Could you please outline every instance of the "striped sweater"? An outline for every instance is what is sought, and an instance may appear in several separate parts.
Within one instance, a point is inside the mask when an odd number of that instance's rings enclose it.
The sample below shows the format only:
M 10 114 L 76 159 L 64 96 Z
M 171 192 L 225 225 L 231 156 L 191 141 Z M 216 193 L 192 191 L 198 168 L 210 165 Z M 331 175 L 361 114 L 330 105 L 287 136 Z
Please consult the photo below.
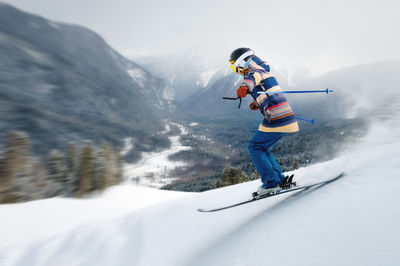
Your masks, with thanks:
M 270 72 L 270 68 L 268 64 L 256 56 L 253 56 L 249 64 L 249 70 L 244 75 L 244 79 L 239 86 L 247 86 L 250 94 L 253 98 L 255 104 L 259 107 L 261 112 L 264 116 L 264 119 L 260 125 L 258 130 L 265 132 L 285 132 L 289 133 L 298 131 L 299 129 L 295 115 L 285 97 L 283 93 L 258 94 L 259 91 L 274 92 L 281 91 L 277 81 Z

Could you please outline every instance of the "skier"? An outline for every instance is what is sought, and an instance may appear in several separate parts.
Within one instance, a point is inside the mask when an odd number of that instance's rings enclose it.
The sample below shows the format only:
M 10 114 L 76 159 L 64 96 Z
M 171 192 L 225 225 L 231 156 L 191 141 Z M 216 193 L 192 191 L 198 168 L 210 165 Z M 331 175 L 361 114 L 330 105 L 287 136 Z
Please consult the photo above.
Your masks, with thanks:
M 273 92 L 277 92 L 281 91 L 277 81 L 270 71 L 270 66 L 255 55 L 254 51 L 249 48 L 238 48 L 231 53 L 230 60 L 231 66 L 235 73 L 243 75 L 243 79 L 240 84 L 237 90 L 237 96 L 242 99 L 248 94 L 252 95 L 253 100 L 250 105 L 250 109 L 254 111 L 259 110 L 263 114 L 264 118 L 257 131 L 247 145 L 254 165 L 261 178 L 263 184 L 258 188 L 257 193 L 259 196 L 279 192 L 282 188 L 283 184 L 286 180 L 282 170 L 271 153 L 269 149 L 280 139 L 288 133 L 298 132 L 299 128 L 296 118 L 292 110 L 283 93 L 263 93 L 259 94 L 260 91 Z

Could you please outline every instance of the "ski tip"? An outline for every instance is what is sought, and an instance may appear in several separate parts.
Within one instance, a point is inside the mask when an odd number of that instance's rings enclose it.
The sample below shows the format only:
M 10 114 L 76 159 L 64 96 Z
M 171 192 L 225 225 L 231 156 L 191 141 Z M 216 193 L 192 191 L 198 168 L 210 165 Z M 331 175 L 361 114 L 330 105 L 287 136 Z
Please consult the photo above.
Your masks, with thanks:
M 198 212 L 205 213 L 211 213 L 221 210 L 219 209 L 205 209 L 199 208 L 201 209 L 197 209 Z
M 326 183 L 330 183 L 339 179 L 343 177 L 344 176 L 346 175 L 344 174 L 346 173 L 342 172 L 340 173 L 335 177 L 330 180 L 327 180 Z
M 339 172 L 336 177 L 343 177 L 345 174 L 345 172 Z

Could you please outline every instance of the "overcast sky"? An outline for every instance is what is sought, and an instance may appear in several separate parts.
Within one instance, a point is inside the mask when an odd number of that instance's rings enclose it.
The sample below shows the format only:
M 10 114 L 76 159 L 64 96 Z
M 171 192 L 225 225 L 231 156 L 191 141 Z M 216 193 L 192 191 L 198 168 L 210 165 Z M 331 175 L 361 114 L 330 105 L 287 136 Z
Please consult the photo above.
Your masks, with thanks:
M 232 0 L 167 0 L 42 0 L 6 0 L 3 1 L 25 10 L 53 20 L 83 25 L 102 35 L 111 46 L 126 56 L 141 56 L 170 53 L 200 44 L 206 44 L 218 51 L 226 51 L 224 58 L 229 55 L 232 49 L 243 46 L 251 47 L 264 59 L 281 68 L 292 71 L 300 68 L 309 69 L 314 75 L 323 73 L 327 71 L 357 64 L 400 58 L 400 0 L 349 0 L 345 1 L 339 0 L 332 1 L 318 0 L 287 1 L 283 0 L 240 1 Z

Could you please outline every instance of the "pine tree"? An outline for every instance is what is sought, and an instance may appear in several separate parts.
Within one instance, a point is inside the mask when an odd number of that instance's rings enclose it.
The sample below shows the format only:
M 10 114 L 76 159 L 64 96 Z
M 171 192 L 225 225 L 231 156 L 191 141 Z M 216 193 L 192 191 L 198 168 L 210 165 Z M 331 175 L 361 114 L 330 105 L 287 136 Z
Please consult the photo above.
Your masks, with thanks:
M 52 150 L 50 153 L 48 163 L 48 173 L 49 177 L 52 182 L 52 195 L 64 195 L 65 193 L 65 189 L 67 186 L 68 181 L 67 177 L 67 170 L 65 162 L 65 158 L 64 156 L 60 151 L 56 150 Z
M 36 157 L 29 157 L 29 162 L 26 168 L 28 173 L 22 178 L 18 179 L 17 191 L 22 201 L 35 200 L 42 199 L 47 197 L 52 196 L 51 191 L 51 186 L 52 182 L 50 182 L 45 168 Z
M 103 155 L 103 151 L 101 150 L 94 150 L 93 152 L 94 172 L 92 176 L 92 191 L 101 190 L 105 188 L 104 184 L 105 168 L 106 163 L 105 159 Z
M 93 149 L 91 141 L 87 141 L 82 149 L 79 167 L 78 172 L 78 185 L 77 196 L 81 197 L 82 196 L 86 193 L 92 190 L 92 179 L 94 175 L 95 171 L 94 170 L 94 166 Z
M 252 179 L 250 180 L 256 180 L 260 179 L 260 175 L 259 175 L 258 171 L 254 171 L 253 176 L 252 174 Z
M 96 161 L 96 180 L 98 185 L 96 189 L 102 190 L 110 186 L 118 184 L 122 182 L 123 176 L 123 164 L 122 157 L 119 151 L 115 151 L 112 146 L 108 143 L 103 143 L 101 150 L 98 154 L 98 157 Z
M 98 186 L 97 189 L 102 190 L 104 190 L 107 186 L 107 176 L 109 175 L 108 166 L 107 168 L 108 163 L 107 158 L 106 144 L 103 144 L 100 151 L 99 151 L 96 162 L 96 169 L 97 169 L 96 173 L 96 177 Z
M 116 184 L 118 184 L 122 183 L 124 178 L 123 175 L 123 160 L 121 151 L 118 148 L 116 151 L 116 174 L 115 178 Z
M 99 177 L 98 179 L 100 183 L 99 184 L 99 189 L 103 190 L 112 184 L 112 173 L 111 168 L 113 163 L 112 160 L 112 149 L 110 145 L 106 143 L 103 143 L 102 146 L 99 158 L 99 163 L 100 161 L 99 168 Z
M 7 136 L 0 172 L 0 202 L 5 203 L 19 202 L 25 200 L 25 196 L 21 190 L 21 186 L 23 185 L 25 180 L 29 175 L 28 169 L 30 165 L 29 155 L 30 151 L 29 138 L 25 133 L 18 131 L 10 131 Z
M 221 179 L 221 186 L 227 186 L 240 183 L 245 182 L 249 180 L 247 176 L 245 176 L 241 169 L 232 167 L 231 166 L 227 166 L 224 170 Z
M 33 159 L 32 167 L 31 171 L 32 179 L 32 184 L 35 184 L 34 189 L 30 194 L 33 200 L 41 199 L 46 198 L 51 196 L 51 182 L 48 176 L 46 169 L 37 159 Z
M 219 179 L 215 180 L 212 181 L 211 189 L 216 189 L 221 187 L 221 180 Z
M 293 170 L 295 170 L 299 168 L 299 161 L 297 157 L 295 157 L 293 166 Z
M 67 196 L 71 196 L 77 193 L 78 189 L 78 179 L 77 174 L 78 176 L 79 156 L 79 150 L 75 142 L 71 142 L 68 144 L 66 160 L 67 176 L 67 181 L 66 188 L 65 188 Z

